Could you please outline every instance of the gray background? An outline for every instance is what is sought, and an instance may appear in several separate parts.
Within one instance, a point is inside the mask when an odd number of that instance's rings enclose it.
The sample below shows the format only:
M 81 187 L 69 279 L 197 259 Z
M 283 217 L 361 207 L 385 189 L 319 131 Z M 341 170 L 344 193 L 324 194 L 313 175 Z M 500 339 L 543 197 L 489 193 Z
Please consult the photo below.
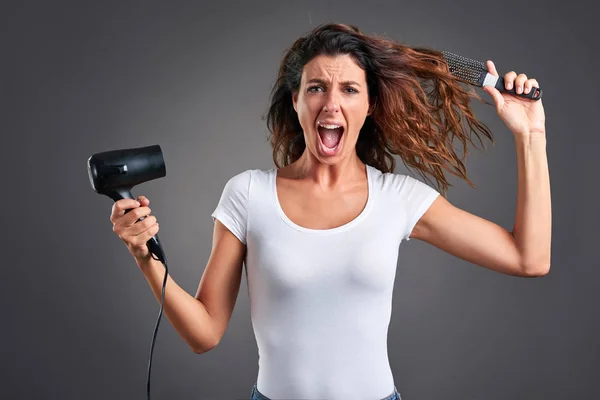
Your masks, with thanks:
M 481 60 L 494 59 L 500 74 L 513 70 L 537 78 L 544 91 L 552 191 L 553 223 L 552 270 L 545 278 L 527 279 L 501 275 L 450 256 L 423 242 L 412 241 L 401 246 L 388 344 L 391 367 L 403 399 L 600 399 L 600 323 L 598 313 L 598 188 L 594 179 L 598 172 L 598 31 L 592 2 L 570 2 L 391 1 L 380 2 L 278 2 L 257 4 L 218 2 L 21 2 L 3 5 L 0 28 L 2 41 L 2 136 L 4 249 L 0 298 L 7 317 L 1 327 L 0 399 L 145 399 L 148 355 L 159 306 L 125 246 L 113 232 L 109 218 L 112 200 L 92 192 L 85 166 L 90 154 L 107 150 L 161 144 L 168 176 L 134 188 L 134 195 L 146 194 L 161 224 L 160 237 L 169 258 L 171 277 L 193 295 L 210 253 L 212 229 L 211 215 L 227 179 L 245 169 L 273 167 L 263 115 L 267 109 L 269 93 L 284 49 L 319 23 L 331 21 L 355 24 L 366 33 L 379 33 L 408 44 L 432 46 Z M 154 399 L 248 399 L 257 373 L 257 348 L 251 328 L 247 287 L 244 278 L 231 322 L 218 348 L 203 355 L 193 354 L 163 316 L 153 357 L 152 392 Z M 476 113 L 494 132 L 497 144 L 484 151 L 473 150 L 466 163 L 476 189 L 452 177 L 449 198 L 454 204 L 511 230 L 514 221 L 517 183 L 514 139 L 491 108 L 474 102 Z M 396 172 L 408 173 L 401 164 Z

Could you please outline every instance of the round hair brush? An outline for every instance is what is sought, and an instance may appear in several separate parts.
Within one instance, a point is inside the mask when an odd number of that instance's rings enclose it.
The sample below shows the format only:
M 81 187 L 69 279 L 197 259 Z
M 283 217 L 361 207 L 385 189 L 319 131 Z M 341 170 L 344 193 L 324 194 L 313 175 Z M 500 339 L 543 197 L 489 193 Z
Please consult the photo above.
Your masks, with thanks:
M 492 86 L 501 92 L 508 93 L 520 97 L 535 100 L 542 99 L 542 89 L 535 87 L 527 94 L 524 93 L 518 94 L 514 87 L 508 91 L 505 87 L 505 82 L 503 77 L 491 75 L 483 62 L 474 60 L 455 54 L 445 51 L 441 51 L 446 60 L 450 73 L 456 77 L 460 81 L 477 87 Z

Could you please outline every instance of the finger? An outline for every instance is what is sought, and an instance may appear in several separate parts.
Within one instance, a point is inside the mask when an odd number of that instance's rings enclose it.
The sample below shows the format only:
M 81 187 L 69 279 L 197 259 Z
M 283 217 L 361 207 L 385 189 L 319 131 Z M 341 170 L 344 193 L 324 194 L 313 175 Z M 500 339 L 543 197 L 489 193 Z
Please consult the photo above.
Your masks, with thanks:
M 140 203 L 133 199 L 122 199 L 115 202 L 112 207 L 110 221 L 114 222 L 118 219 L 124 215 L 127 210 L 139 207 Z
M 147 217 L 151 213 L 151 209 L 148 207 L 141 206 L 134 209 L 130 212 L 121 218 L 120 222 L 123 226 L 128 227 L 134 225 L 139 219 L 143 217 Z
M 514 84 L 517 95 L 523 93 L 524 84 L 527 80 L 527 76 L 524 74 L 519 74 L 516 78 Z
M 482 89 L 491 95 L 494 101 L 497 110 L 501 109 L 504 104 L 504 99 L 502 95 L 495 87 L 486 85 Z
M 135 246 L 141 246 L 145 245 L 148 241 L 149 240 L 158 233 L 159 229 L 159 225 L 160 224 L 156 223 L 150 227 L 139 234 L 133 237 L 131 243 Z
M 113 231 L 123 240 L 127 242 L 131 242 L 130 238 L 138 235 L 147 229 L 155 223 L 156 223 L 156 218 L 153 216 L 148 216 L 142 220 L 137 222 L 132 225 L 125 225 L 122 221 L 118 221 L 113 227 Z
M 133 224 L 131 227 L 127 228 L 127 232 L 126 235 L 135 236 L 139 235 L 145 231 L 149 228 L 157 223 L 157 219 L 154 215 L 150 215 L 143 220 Z
M 517 76 L 516 72 L 512 71 L 510 71 L 504 75 L 505 84 L 505 88 L 508 90 L 510 90 L 513 88 L 514 84 L 514 82 Z
M 486 64 L 488 69 L 488 71 L 491 75 L 498 76 L 498 73 L 496 69 L 495 65 L 492 60 L 487 60 Z
M 524 93 L 527 94 L 530 92 L 533 87 L 539 88 L 539 85 L 536 79 L 530 78 L 532 79 L 528 79 L 524 84 Z
M 133 210 L 129 213 L 115 221 L 113 225 L 113 230 L 121 239 L 126 240 L 125 238 L 131 236 L 133 231 L 133 235 L 138 234 L 143 230 L 148 228 L 148 223 L 143 221 L 151 217 L 149 215 L 150 209 L 146 207 L 141 207 Z
M 139 201 L 140 202 L 142 206 L 148 206 L 150 202 L 150 200 L 146 197 L 141 195 L 137 197 L 137 201 Z

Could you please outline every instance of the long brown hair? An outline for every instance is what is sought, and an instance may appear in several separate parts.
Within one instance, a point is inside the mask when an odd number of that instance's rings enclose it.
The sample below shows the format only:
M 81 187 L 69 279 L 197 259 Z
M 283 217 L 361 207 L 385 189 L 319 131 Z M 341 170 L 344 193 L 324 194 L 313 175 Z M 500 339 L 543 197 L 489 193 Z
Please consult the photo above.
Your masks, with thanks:
M 441 52 L 430 48 L 410 47 L 380 36 L 362 34 L 355 26 L 339 24 L 325 24 L 317 27 L 307 35 L 296 40 L 282 58 L 277 79 L 271 93 L 271 101 L 266 118 L 273 150 L 273 160 L 278 168 L 291 164 L 299 158 L 305 149 L 305 145 L 302 129 L 292 103 L 292 93 L 299 89 L 303 67 L 314 57 L 322 54 L 331 56 L 348 53 L 366 73 L 367 86 L 370 100 L 375 106 L 373 113 L 367 117 L 359 135 L 356 147 L 357 154 L 361 161 L 384 172 L 394 172 L 396 164 L 393 155 L 398 155 L 407 168 L 415 168 L 424 179 L 431 182 L 427 175 L 432 176 L 439 191 L 445 194 L 450 186 L 443 173 L 444 169 L 465 180 L 471 187 L 475 186 L 468 178 L 463 160 L 468 153 L 467 141 L 475 145 L 471 134 L 478 138 L 483 147 L 482 135 L 494 142 L 492 134 L 488 127 L 475 118 L 469 104 L 471 98 L 475 98 L 487 104 L 472 88 L 467 88 L 451 74 Z M 464 146 L 462 158 L 457 155 L 454 146 L 455 138 Z

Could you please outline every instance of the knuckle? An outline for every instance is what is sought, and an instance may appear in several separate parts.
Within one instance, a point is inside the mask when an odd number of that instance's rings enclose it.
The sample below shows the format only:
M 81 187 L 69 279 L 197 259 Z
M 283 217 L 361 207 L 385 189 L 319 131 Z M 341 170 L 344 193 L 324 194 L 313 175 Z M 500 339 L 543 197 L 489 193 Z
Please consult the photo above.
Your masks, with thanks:
M 119 238 L 123 239 L 123 235 L 124 231 L 123 226 L 119 224 L 114 224 L 113 227 L 113 232 L 116 233 Z
M 117 201 L 116 201 L 113 206 L 115 209 L 120 210 L 124 210 L 128 202 L 126 201 L 129 199 L 122 199 Z
M 149 228 L 156 223 L 156 219 L 153 215 L 146 217 L 143 221 L 144 228 Z

